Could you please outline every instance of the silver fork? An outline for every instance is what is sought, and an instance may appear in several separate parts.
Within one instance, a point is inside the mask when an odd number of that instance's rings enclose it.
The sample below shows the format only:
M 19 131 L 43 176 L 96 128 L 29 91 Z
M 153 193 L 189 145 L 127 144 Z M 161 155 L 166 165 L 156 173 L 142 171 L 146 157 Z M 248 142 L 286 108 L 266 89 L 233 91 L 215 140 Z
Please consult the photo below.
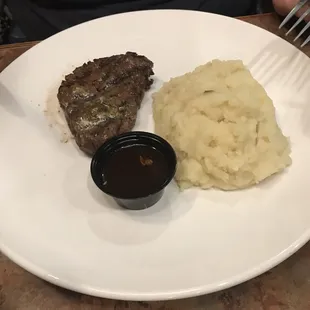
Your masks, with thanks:
M 307 4 L 308 0 L 301 0 L 290 12 L 283 21 L 280 25 L 279 28 L 280 29 L 285 25 L 286 25 L 289 20 L 305 5 Z M 286 34 L 287 35 L 301 23 L 310 13 L 310 8 L 308 8 L 300 17 L 288 31 Z M 294 40 L 294 42 L 301 37 L 301 35 L 310 27 L 310 23 L 309 21 L 306 25 L 300 32 Z M 307 39 L 302 43 L 301 47 L 303 47 L 308 43 L 310 42 L 310 34 Z

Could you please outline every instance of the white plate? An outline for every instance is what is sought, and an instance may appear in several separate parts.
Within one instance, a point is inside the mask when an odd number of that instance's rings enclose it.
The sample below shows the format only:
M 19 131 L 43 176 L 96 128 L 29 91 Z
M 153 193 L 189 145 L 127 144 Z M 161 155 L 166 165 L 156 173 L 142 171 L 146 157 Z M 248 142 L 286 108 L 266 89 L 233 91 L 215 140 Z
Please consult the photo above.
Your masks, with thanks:
M 18 264 L 38 276 L 59 286 L 97 296 L 133 300 L 151 300 L 187 297 L 211 292 L 232 286 L 249 279 L 280 263 L 309 240 L 310 232 L 310 121 L 310 63 L 309 58 L 283 40 L 264 30 L 240 21 L 216 15 L 186 11 L 150 11 L 118 15 L 85 23 L 54 36 L 33 48 L 19 58 L 0 75 L 0 172 L 0 249 Z M 285 134 L 291 137 L 293 165 L 285 172 L 252 189 L 232 192 L 189 190 L 179 195 L 176 184 L 171 184 L 161 202 L 151 209 L 141 212 L 132 212 L 119 209 L 99 192 L 90 179 L 89 170 L 90 160 L 79 152 L 73 142 L 62 143 L 59 125 L 51 127 L 44 111 L 47 106 L 56 108 L 56 91 L 63 76 L 86 60 L 134 50 L 149 57 L 155 64 L 156 82 L 152 90 L 159 88 L 162 81 L 186 72 L 214 58 L 227 59 L 241 58 L 250 68 L 254 75 L 265 87 L 275 104 L 280 124 Z M 150 93 L 145 98 L 135 129 L 153 130 Z

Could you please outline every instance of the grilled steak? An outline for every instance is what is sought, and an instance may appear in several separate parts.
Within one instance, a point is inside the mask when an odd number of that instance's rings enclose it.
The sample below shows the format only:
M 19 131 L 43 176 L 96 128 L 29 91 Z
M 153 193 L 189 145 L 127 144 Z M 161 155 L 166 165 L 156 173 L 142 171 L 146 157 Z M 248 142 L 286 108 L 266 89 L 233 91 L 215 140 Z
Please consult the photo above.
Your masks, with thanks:
M 145 57 L 128 51 L 126 54 L 112 56 L 93 60 L 77 68 L 62 81 L 58 93 L 58 98 L 60 105 L 64 112 L 68 124 L 78 146 L 87 154 L 92 155 L 108 138 L 131 130 L 135 124 L 138 111 L 145 93 L 152 85 L 153 81 L 150 77 L 153 73 L 153 63 Z

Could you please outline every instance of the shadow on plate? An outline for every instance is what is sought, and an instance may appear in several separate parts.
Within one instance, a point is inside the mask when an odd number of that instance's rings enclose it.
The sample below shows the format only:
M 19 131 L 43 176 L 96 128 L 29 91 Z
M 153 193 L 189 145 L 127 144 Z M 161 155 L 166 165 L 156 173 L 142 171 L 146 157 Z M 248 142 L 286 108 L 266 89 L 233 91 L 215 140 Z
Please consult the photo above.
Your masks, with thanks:
M 264 180 L 258 184 L 244 189 L 235 190 L 229 191 L 225 191 L 218 189 L 214 189 L 208 190 L 204 192 L 202 197 L 207 201 L 226 207 L 231 208 L 235 208 L 242 204 L 246 202 L 250 205 L 258 201 L 272 193 L 273 191 L 281 182 L 287 175 L 289 171 L 290 167 L 282 172 L 273 175 Z
M 279 38 L 277 38 L 265 46 L 247 65 L 256 79 L 260 81 L 265 88 L 270 83 L 276 81 L 278 87 L 294 87 L 297 91 L 301 91 L 307 86 L 306 84 L 310 79 L 310 73 L 307 66 L 304 65 L 305 56 L 296 49 L 292 50 L 288 56 L 287 51 L 287 42 Z
M 16 117 L 24 117 L 25 115 L 24 111 L 23 110 L 14 97 L 14 96 L 7 88 L 4 84 L 0 83 L 0 92 L 1 100 L 0 107 L 4 108 L 7 112 L 15 116 Z
M 268 192 L 269 191 L 284 179 L 288 174 L 291 167 L 287 167 L 285 170 L 278 173 L 272 175 L 255 186 L 255 187 L 260 189 L 260 190 Z
M 190 191 L 180 192 L 180 191 L 176 183 L 173 181 L 168 185 L 161 200 L 155 205 L 147 209 L 140 211 L 127 210 L 119 206 L 112 197 L 106 195 L 99 190 L 94 183 L 90 175 L 89 175 L 87 183 L 88 190 L 94 200 L 96 201 L 96 205 L 104 206 L 105 211 L 109 210 L 114 211 L 120 211 L 136 220 L 145 222 L 145 220 L 152 222 L 156 221 L 156 219 L 161 219 L 168 218 L 172 220 L 176 220 L 181 217 L 188 213 L 195 202 L 198 193 L 194 193 Z M 167 216 L 169 212 L 170 216 Z
M 5 114 L 1 122 L 3 126 L 4 121 L 10 121 L 10 116 L 16 117 L 21 122 L 26 123 L 35 129 L 36 133 L 39 135 L 41 140 L 48 141 L 49 144 L 52 145 L 67 156 L 72 157 L 72 151 L 69 146 L 68 148 L 62 147 L 66 143 L 62 143 L 60 134 L 54 139 L 50 139 L 51 130 L 53 130 L 50 125 L 47 118 L 44 114 L 43 110 L 40 106 L 36 106 L 33 102 L 27 102 L 22 98 L 18 98 L 2 83 L 0 83 L 0 97 L 1 99 L 0 108 L 4 109 L 9 115 L 5 116 Z M 20 134 L 19 138 L 27 139 L 27 131 Z M 73 141 L 73 146 L 74 145 L 78 152 L 82 153 Z M 15 137 L 15 133 L 11 136 Z M 83 157 L 83 154 L 79 155 Z M 3 114 L 1 112 L 1 117 Z
M 137 211 L 126 210 L 118 206 L 113 199 L 100 192 L 95 186 L 91 184 L 92 180 L 88 182 L 88 189 L 97 206 L 101 206 L 102 210 L 99 212 L 90 214 L 88 218 L 89 227 L 96 236 L 101 240 L 108 241 L 117 244 L 142 244 L 157 239 L 168 228 L 169 224 L 172 220 L 172 210 L 166 193 L 160 201 L 155 205 L 148 209 Z
M 310 99 L 310 74 L 309 65 L 305 65 L 305 60 L 307 56 L 301 53 L 296 49 L 291 49 L 289 56 L 287 53 L 287 42 L 286 42 L 278 38 L 265 46 L 248 64 L 248 67 L 251 71 L 256 79 L 266 88 L 270 83 L 274 83 L 275 87 L 282 95 L 282 101 L 281 103 L 286 109 L 283 115 L 283 123 L 288 124 L 291 129 L 296 127 L 298 131 L 300 125 L 304 133 L 309 137 L 310 131 L 310 106 L 307 99 Z
M 164 195 L 158 203 L 150 208 L 139 211 L 126 210 L 118 206 L 112 198 L 102 193 L 93 183 L 89 176 L 88 187 L 89 192 L 97 205 L 101 206 L 102 210 L 101 212 L 89 214 L 89 224 L 90 228 L 99 239 L 118 244 L 141 244 L 155 240 L 163 234 L 175 220 L 189 212 L 195 201 L 194 197 L 182 197 L 176 184 L 173 181 L 166 189 Z
M 165 193 L 161 200 L 155 205 L 148 209 L 140 211 L 133 211 L 124 209 L 118 206 L 114 200 L 100 191 L 94 183 L 90 175 L 89 169 L 90 161 L 85 160 L 77 162 L 68 168 L 63 184 L 64 193 L 70 205 L 74 208 L 82 211 L 88 222 L 90 230 L 101 240 L 116 244 L 141 244 L 159 238 L 170 225 L 179 218 L 183 217 L 186 213 L 190 211 L 195 202 L 196 196 L 190 193 L 180 193 L 177 185 L 173 182 L 166 188 Z
M 307 103 L 309 104 L 305 104 L 302 108 L 301 115 L 301 124 L 303 133 L 308 137 L 310 137 L 310 103 Z M 309 98 L 310 100 L 310 97 Z

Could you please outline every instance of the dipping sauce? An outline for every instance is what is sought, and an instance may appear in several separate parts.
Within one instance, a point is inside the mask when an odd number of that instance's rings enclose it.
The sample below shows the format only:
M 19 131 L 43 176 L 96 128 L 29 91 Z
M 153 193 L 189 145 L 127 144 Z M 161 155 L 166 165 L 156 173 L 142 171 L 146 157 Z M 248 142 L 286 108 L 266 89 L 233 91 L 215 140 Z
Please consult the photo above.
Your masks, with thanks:
M 170 171 L 167 160 L 164 154 L 152 146 L 142 145 L 132 145 L 130 146 L 122 147 L 109 155 L 104 164 L 102 174 L 103 187 L 108 192 L 113 193 L 119 197 L 125 197 L 128 199 L 147 196 L 161 189 L 161 187 L 167 180 L 170 176 Z
M 173 178 L 176 172 L 177 160 L 175 152 L 170 144 L 162 138 L 152 133 L 140 131 L 132 131 L 113 137 L 108 140 L 97 150 L 92 159 L 90 168 L 92 178 L 97 187 L 105 194 L 113 198 L 118 205 L 126 209 L 133 210 L 143 210 L 156 204 L 162 197 L 166 188 Z

